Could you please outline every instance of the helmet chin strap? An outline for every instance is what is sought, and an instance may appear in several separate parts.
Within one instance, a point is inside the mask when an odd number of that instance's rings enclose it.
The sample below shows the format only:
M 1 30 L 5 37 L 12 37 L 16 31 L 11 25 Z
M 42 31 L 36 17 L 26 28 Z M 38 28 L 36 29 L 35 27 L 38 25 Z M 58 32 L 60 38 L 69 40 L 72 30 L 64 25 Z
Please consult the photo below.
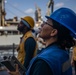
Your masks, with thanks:
M 29 28 L 30 28 L 30 26 L 26 21 L 22 20 L 21 20 L 24 24 L 26 26 Z

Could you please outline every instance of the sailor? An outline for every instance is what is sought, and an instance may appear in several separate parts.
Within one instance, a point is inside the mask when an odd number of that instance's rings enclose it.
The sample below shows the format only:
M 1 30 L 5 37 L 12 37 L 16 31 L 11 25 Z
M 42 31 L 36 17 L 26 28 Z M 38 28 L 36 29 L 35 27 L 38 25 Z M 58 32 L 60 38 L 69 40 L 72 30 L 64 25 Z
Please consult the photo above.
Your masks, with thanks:
M 74 43 L 73 36 L 75 39 L 76 35 L 76 13 L 74 13 L 71 9 L 65 8 L 61 8 L 59 9 L 54 12 L 50 16 L 46 16 L 47 19 L 46 22 L 45 22 L 40 26 L 42 26 L 40 32 L 39 36 L 45 40 L 46 44 L 46 48 L 37 56 L 31 61 L 30 66 L 26 74 L 27 75 L 72 75 L 72 69 L 69 56 L 68 52 L 66 51 L 67 47 L 68 49 L 74 45 Z
M 34 27 L 35 23 L 34 25 L 34 21 L 33 18 L 29 16 L 24 16 L 26 17 L 22 18 L 18 26 L 18 29 L 23 35 L 20 40 L 20 43 L 17 49 L 18 52 L 18 56 L 17 57 L 19 61 L 20 61 L 22 65 L 24 65 L 27 70 L 30 60 L 35 56 L 36 56 L 37 44 L 35 39 L 32 33 L 32 31 Z

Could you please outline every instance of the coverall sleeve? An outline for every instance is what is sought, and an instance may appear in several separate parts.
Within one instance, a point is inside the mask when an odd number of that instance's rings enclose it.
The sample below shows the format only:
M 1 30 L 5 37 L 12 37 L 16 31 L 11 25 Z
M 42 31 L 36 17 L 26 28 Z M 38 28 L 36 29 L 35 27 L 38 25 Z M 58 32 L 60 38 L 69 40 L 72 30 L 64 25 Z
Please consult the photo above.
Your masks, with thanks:
M 24 45 L 24 48 L 26 53 L 24 61 L 24 65 L 27 70 L 29 63 L 33 56 L 34 51 L 36 46 L 36 41 L 31 37 L 27 39 Z

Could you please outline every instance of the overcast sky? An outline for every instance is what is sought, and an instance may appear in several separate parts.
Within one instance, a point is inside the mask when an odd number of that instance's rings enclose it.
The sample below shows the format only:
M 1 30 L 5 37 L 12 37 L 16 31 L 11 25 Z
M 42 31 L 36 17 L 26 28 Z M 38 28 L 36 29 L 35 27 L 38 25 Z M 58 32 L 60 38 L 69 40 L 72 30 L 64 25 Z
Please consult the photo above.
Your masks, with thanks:
M 47 9 L 47 4 L 49 0 L 5 0 L 5 5 L 6 17 L 7 19 L 12 18 L 16 16 L 19 18 L 23 17 L 27 15 L 29 15 L 33 17 L 34 18 L 35 17 L 34 12 L 35 14 L 35 8 L 36 10 L 35 5 L 37 5 L 40 9 L 41 7 L 41 14 L 44 20 L 45 18 L 45 17 Z M 54 0 L 54 11 L 59 8 L 62 7 L 66 7 L 71 9 L 75 11 L 76 13 L 76 0 Z

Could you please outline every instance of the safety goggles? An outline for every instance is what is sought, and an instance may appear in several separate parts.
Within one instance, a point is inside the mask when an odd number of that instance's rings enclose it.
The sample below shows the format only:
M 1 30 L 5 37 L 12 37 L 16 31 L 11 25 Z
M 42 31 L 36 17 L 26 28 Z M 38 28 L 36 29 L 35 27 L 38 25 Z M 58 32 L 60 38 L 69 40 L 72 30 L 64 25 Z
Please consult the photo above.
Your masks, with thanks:
M 50 24 L 44 21 L 43 20 L 42 27 L 44 25 L 48 25 L 52 27 L 54 26 Z

